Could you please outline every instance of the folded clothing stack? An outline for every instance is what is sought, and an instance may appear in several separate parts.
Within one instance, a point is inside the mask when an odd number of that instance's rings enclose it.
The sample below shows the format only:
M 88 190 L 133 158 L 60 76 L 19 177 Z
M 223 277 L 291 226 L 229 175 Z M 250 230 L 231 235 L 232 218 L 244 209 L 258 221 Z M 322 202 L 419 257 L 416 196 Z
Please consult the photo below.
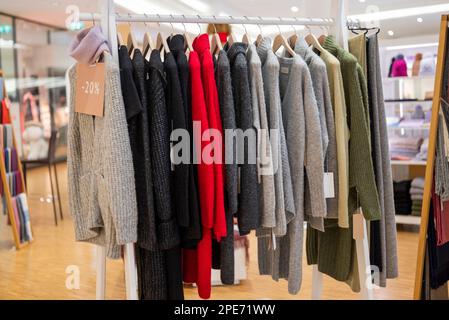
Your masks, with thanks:
M 421 146 L 423 142 L 423 138 L 409 137 L 395 137 L 390 139 L 390 149 L 391 159 L 396 160 L 410 160 L 414 158 L 419 154 Z
M 396 214 L 403 215 L 410 215 L 412 210 L 412 200 L 410 194 L 411 184 L 411 180 L 404 180 L 406 181 L 394 182 L 393 188 L 394 186 L 394 201 Z
M 423 161 L 427 160 L 428 150 L 429 139 L 427 137 L 423 142 L 420 148 L 420 151 L 416 157 L 417 160 L 423 160 Z
M 414 216 L 420 216 L 421 214 L 422 203 L 423 199 L 424 187 L 424 178 L 422 177 L 418 177 L 414 179 L 411 181 L 410 195 L 412 202 L 412 207 L 411 214 Z

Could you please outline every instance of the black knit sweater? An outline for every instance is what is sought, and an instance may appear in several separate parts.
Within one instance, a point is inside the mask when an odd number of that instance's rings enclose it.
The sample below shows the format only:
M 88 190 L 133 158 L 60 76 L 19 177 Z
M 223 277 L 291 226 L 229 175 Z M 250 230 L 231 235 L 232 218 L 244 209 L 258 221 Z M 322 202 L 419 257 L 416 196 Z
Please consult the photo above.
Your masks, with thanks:
M 191 103 L 189 73 L 189 66 L 187 57 L 184 51 L 184 37 L 178 34 L 168 38 L 167 40 L 170 50 L 173 54 L 177 69 L 179 80 L 184 111 L 186 128 L 190 136 L 190 162 L 187 166 L 188 193 L 187 194 L 189 200 L 188 204 L 183 213 L 180 209 L 180 214 L 186 214 L 188 218 L 188 225 L 180 225 L 181 243 L 182 247 L 195 249 L 202 236 L 202 232 L 197 185 L 196 165 L 193 164 L 193 127 L 191 109 Z
M 151 164 L 149 156 L 149 139 L 147 113 L 148 101 L 145 93 L 145 82 L 146 70 L 142 55 L 137 50 L 133 62 L 129 57 L 127 47 L 121 46 L 119 50 L 119 55 L 122 95 L 124 100 L 134 168 L 138 210 L 138 245 L 136 249 L 136 256 L 138 272 L 139 292 L 141 299 L 166 299 L 167 293 L 165 258 L 157 243 L 156 234 L 155 214 L 153 204 L 153 196 L 151 180 Z
M 158 240 L 160 247 L 165 253 L 167 273 L 168 299 L 183 299 L 182 273 L 181 266 L 181 254 L 179 244 L 180 240 L 178 227 L 175 216 L 173 202 L 174 197 L 172 183 L 170 157 L 170 119 L 168 113 L 170 100 L 166 100 L 166 83 L 164 75 L 164 66 L 161 60 L 159 51 L 153 49 L 149 64 L 148 95 L 150 101 L 149 106 L 150 139 L 152 148 L 151 159 L 153 171 L 155 203 L 157 216 L 158 236 Z
M 249 155 L 256 155 L 256 141 L 254 140 L 252 144 L 245 142 L 244 150 L 238 150 L 237 154 L 239 158 L 242 151 L 244 154 L 244 164 L 240 165 L 241 174 L 240 177 L 240 192 L 238 202 L 238 219 L 239 231 L 241 235 L 247 235 L 250 231 L 259 228 L 259 209 L 257 168 L 255 161 L 249 164 Z M 254 136 L 256 136 L 256 132 L 253 126 L 253 122 L 250 87 L 248 76 L 248 71 L 246 55 L 246 45 L 243 43 L 235 43 L 226 51 L 230 62 L 232 84 L 237 128 L 244 131 L 249 130 L 253 131 Z

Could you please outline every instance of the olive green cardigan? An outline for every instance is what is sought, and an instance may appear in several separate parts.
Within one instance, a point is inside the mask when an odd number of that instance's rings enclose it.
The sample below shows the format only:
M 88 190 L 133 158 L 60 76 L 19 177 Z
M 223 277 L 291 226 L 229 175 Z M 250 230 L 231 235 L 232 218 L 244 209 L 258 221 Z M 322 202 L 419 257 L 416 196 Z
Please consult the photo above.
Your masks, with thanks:
M 332 37 L 327 37 L 323 47 L 337 58 L 340 62 L 344 86 L 348 125 L 350 130 L 349 153 L 349 197 L 348 204 L 350 216 L 350 229 L 339 228 L 336 220 L 325 220 L 325 233 L 308 228 L 306 245 L 307 249 L 307 259 L 309 264 L 317 264 L 319 271 L 328 275 L 340 281 L 346 281 L 351 284 L 353 291 L 359 291 L 359 285 L 358 280 L 353 270 L 356 271 L 355 243 L 352 237 L 352 214 L 361 206 L 365 220 L 380 220 L 381 214 L 379 199 L 375 181 L 375 176 L 371 153 L 368 97 L 366 80 L 362 69 L 353 55 L 338 46 Z

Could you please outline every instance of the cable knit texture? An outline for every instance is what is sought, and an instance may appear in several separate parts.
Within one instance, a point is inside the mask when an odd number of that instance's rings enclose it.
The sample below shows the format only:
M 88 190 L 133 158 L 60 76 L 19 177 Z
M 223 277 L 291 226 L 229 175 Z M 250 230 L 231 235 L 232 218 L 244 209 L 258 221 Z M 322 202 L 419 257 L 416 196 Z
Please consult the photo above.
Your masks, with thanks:
M 240 141 L 238 145 L 245 144 L 244 148 L 237 148 L 237 158 L 245 161 L 239 165 L 240 173 L 240 189 L 237 215 L 240 235 L 247 235 L 250 231 L 258 228 L 259 224 L 259 209 L 257 169 L 256 162 L 256 132 L 253 126 L 253 118 L 250 87 L 248 75 L 248 67 L 246 57 L 246 44 L 237 42 L 229 47 L 225 47 L 230 62 L 231 70 L 231 75 L 237 127 L 250 136 L 246 141 Z
M 227 236 L 221 241 L 220 248 L 220 259 L 221 281 L 225 284 L 234 284 L 235 277 L 234 272 L 234 215 L 238 209 L 238 167 L 236 161 L 236 147 L 233 143 L 231 149 L 228 143 L 225 143 L 225 159 L 227 159 L 225 166 L 225 203 L 227 230 Z M 224 129 L 236 130 L 234 103 L 232 92 L 231 76 L 229 60 L 225 51 L 221 50 L 216 61 L 215 71 L 220 108 L 221 117 Z
M 260 195 L 260 224 L 263 226 L 271 224 L 271 220 L 275 213 L 276 200 L 275 193 L 273 164 L 271 146 L 269 138 L 269 129 L 264 92 L 264 88 L 262 72 L 262 64 L 255 45 L 250 43 L 247 51 L 247 55 L 252 104 L 253 120 L 253 125 L 257 133 L 257 167 L 261 190 Z
M 119 69 L 109 54 L 104 53 L 105 71 L 105 86 L 104 117 L 95 117 L 75 112 L 77 73 L 75 64 L 69 71 L 70 90 L 71 94 L 69 107 L 70 115 L 68 129 L 68 181 L 70 210 L 75 222 L 75 235 L 77 241 L 84 241 L 104 246 L 108 257 L 118 259 L 121 255 L 121 245 L 137 241 L 137 209 L 133 168 L 130 144 L 127 130 L 126 117 L 120 83 Z

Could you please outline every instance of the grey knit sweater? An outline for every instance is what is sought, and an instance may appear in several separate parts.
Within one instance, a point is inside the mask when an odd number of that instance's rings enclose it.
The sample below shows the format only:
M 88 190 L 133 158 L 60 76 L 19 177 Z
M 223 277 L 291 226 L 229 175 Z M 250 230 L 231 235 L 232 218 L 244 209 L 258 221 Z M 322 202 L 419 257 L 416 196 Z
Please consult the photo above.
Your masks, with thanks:
M 367 55 L 368 61 L 367 65 L 368 87 L 369 92 L 372 129 L 371 133 L 374 138 L 373 149 L 373 154 L 376 158 L 374 162 L 376 169 L 376 182 L 381 208 L 380 232 L 382 265 L 382 269 L 380 273 L 380 286 L 386 286 L 386 278 L 395 278 L 398 276 L 397 243 L 393 186 L 388 139 L 382 83 L 379 58 L 379 51 L 377 35 L 375 34 L 367 37 Z
M 335 197 L 326 200 L 327 208 L 327 218 L 338 218 L 338 178 L 337 147 L 336 138 L 334 113 L 331 98 L 326 65 L 322 59 L 310 48 L 301 36 L 297 41 L 295 47 L 295 51 L 304 59 L 308 66 L 312 80 L 316 100 L 320 116 L 321 130 L 323 143 L 324 165 L 325 172 L 333 173 Z M 316 227 L 312 217 L 310 223 L 312 227 Z
M 280 276 L 288 279 L 290 294 L 297 294 L 300 288 L 302 280 L 302 264 L 303 230 L 305 199 L 310 200 L 311 216 L 323 218 L 326 214 L 326 206 L 323 183 L 324 161 L 319 113 L 314 94 L 311 77 L 306 62 L 297 54 L 292 58 L 279 58 L 281 67 L 280 80 L 280 88 L 282 103 L 283 121 L 286 133 L 288 154 L 290 162 L 296 212 L 294 220 L 288 225 L 288 237 L 284 238 L 280 248 L 282 257 L 289 257 L 284 261 L 280 261 Z
M 244 163 L 240 165 L 240 190 L 238 202 L 238 210 L 237 214 L 240 234 L 245 235 L 259 227 L 259 204 L 257 182 L 257 168 L 256 164 L 251 162 L 250 156 L 256 156 L 256 144 L 254 140 L 253 143 L 245 143 L 245 147 L 237 151 L 237 157 L 242 156 Z M 250 89 L 248 75 L 248 69 L 246 55 L 246 46 L 244 43 L 236 42 L 226 50 L 230 62 L 233 93 L 237 128 L 248 132 L 252 131 L 255 137 L 256 133 L 253 126 L 253 120 Z
M 68 129 L 68 185 L 70 210 L 75 222 L 75 235 L 77 241 L 84 241 L 105 246 L 108 257 L 118 259 L 121 255 L 121 245 L 137 241 L 137 209 L 133 166 L 124 105 L 121 91 L 119 69 L 107 52 L 104 57 L 106 75 L 105 88 L 104 117 L 95 117 L 75 112 L 77 72 L 75 64 L 69 71 L 70 90 L 71 94 L 69 103 L 70 115 Z
M 257 233 L 258 236 L 271 236 L 271 231 L 277 236 L 284 236 L 287 231 L 287 223 L 291 221 L 295 214 L 295 210 L 292 185 L 290 171 L 290 166 L 287 149 L 284 127 L 282 121 L 282 116 L 281 101 L 279 87 L 279 72 L 280 68 L 278 59 L 271 49 L 271 38 L 263 38 L 257 48 L 257 52 L 261 60 L 262 66 L 262 74 L 267 117 L 268 124 L 270 131 L 270 138 L 274 172 L 275 202 L 275 212 L 271 217 L 265 214 L 263 228 L 259 229 Z M 262 271 L 263 267 L 261 257 L 269 256 L 259 243 L 259 262 L 259 266 L 263 274 L 268 273 Z
M 220 241 L 220 259 L 221 281 L 225 284 L 234 284 L 234 230 L 233 215 L 237 212 L 238 206 L 238 167 L 235 161 L 226 161 L 225 170 L 226 175 L 225 184 L 225 203 L 227 236 Z M 236 130 L 236 125 L 234 104 L 231 81 L 231 74 L 229 60 L 225 51 L 221 50 L 218 55 L 215 68 L 215 73 L 220 109 L 220 113 L 223 125 L 223 129 L 229 129 Z M 225 159 L 235 159 L 236 151 L 235 144 L 231 149 L 227 143 L 225 146 Z
M 250 44 L 247 51 L 249 78 L 251 91 L 253 118 L 253 124 L 257 131 L 257 154 L 258 174 L 261 187 L 260 202 L 260 217 L 261 225 L 271 227 L 272 225 L 272 218 L 275 214 L 275 207 L 276 203 L 273 170 L 271 145 L 269 138 L 269 129 L 264 92 L 264 88 L 261 65 L 261 61 L 258 55 L 255 44 Z

